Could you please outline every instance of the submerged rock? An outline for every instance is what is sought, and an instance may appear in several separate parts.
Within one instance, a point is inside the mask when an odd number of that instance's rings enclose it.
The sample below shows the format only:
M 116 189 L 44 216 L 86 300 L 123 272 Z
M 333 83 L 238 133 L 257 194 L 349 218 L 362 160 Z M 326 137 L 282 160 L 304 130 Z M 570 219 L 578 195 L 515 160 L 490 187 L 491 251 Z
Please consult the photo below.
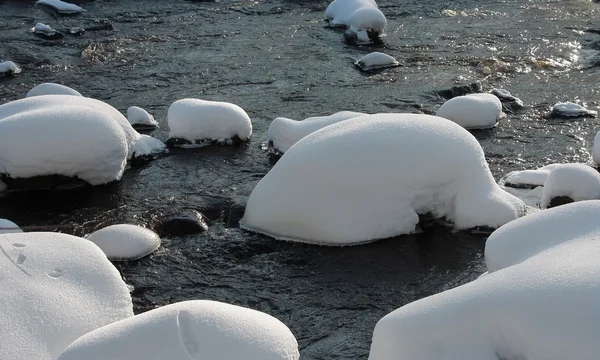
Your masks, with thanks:
M 208 230 L 208 219 L 201 213 L 195 210 L 185 210 L 184 212 L 169 215 L 164 218 L 155 226 L 155 230 L 161 235 L 180 236 L 204 232 L 204 231 Z
M 460 85 L 454 86 L 449 89 L 446 89 L 437 91 L 438 95 L 445 99 L 450 99 L 459 96 L 475 93 L 480 93 L 482 89 L 481 83 L 475 82 L 473 83 L 464 85 Z

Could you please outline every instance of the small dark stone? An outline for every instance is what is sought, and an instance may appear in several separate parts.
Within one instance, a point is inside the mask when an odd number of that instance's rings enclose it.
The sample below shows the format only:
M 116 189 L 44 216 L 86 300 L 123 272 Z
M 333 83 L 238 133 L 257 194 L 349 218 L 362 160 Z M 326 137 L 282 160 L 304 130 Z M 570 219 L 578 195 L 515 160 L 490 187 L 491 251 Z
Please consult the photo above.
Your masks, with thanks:
M 35 30 L 34 35 L 41 38 L 45 40 L 57 40 L 62 38 L 65 36 L 61 32 L 55 31 L 46 32 L 42 31 L 36 31 Z
M 86 31 L 84 28 L 80 27 L 74 27 L 69 30 L 69 32 L 70 34 L 76 36 L 82 36 L 85 32 Z
M 160 235 L 182 236 L 192 234 L 203 232 L 208 230 L 208 219 L 202 214 L 195 210 L 184 210 L 183 212 L 176 214 L 167 216 L 155 226 L 155 231 Z
M 137 131 L 141 133 L 148 133 L 153 131 L 157 129 L 159 127 L 155 125 L 139 124 L 133 124 L 132 127 Z
M 571 203 L 575 202 L 574 201 L 572 198 L 565 196 L 560 196 L 552 198 L 547 208 L 551 208 L 554 207 Z
M 85 27 L 84 31 L 101 31 L 106 30 L 110 31 L 114 30 L 114 26 L 110 20 L 106 19 L 96 19 L 98 20 L 94 20 L 94 24 L 90 26 Z
M 476 93 L 480 93 L 482 89 L 481 84 L 476 82 L 469 84 L 465 85 L 461 85 L 455 86 L 449 89 L 441 90 L 437 91 L 438 95 L 445 99 L 450 99 L 459 96 L 463 96 L 469 94 Z

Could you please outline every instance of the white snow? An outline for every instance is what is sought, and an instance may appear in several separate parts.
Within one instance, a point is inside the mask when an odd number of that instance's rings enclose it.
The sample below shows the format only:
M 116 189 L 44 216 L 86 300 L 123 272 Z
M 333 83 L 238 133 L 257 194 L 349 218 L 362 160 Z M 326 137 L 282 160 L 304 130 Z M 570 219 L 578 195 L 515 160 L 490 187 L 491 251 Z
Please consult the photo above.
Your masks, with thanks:
M 6 219 L 0 219 L 0 234 L 9 233 L 21 233 L 22 231 L 20 227 L 18 225 L 11 221 Z
M 576 201 L 600 199 L 600 173 L 595 169 L 585 164 L 575 164 L 563 164 L 556 167 L 550 172 L 544 184 L 540 207 L 543 209 L 547 208 L 553 198 L 560 196 L 566 196 Z M 600 213 L 598 218 L 600 221 Z
M 436 113 L 436 116 L 442 117 L 453 121 L 467 129 L 481 129 L 494 127 L 502 115 L 502 104 L 498 97 L 494 95 L 485 93 L 471 94 L 463 96 L 454 97 L 443 104 Z
M 205 140 L 219 141 L 221 142 L 226 141 L 236 136 L 243 141 L 247 140 L 252 134 L 252 124 L 250 119 L 244 110 L 237 105 L 225 102 L 208 101 L 197 99 L 182 99 L 174 102 L 168 109 L 168 123 L 171 138 L 181 138 L 193 142 Z
M 17 74 L 21 72 L 21 70 L 14 62 L 10 61 L 5 61 L 0 63 L 0 73 L 10 73 Z
M 203 300 L 195 300 L 171 304 L 104 327 L 83 336 L 68 347 L 58 360 L 104 360 L 109 359 L 132 360 L 181 360 L 200 359 L 223 360 L 299 360 L 298 346 L 296 340 L 288 327 L 273 317 L 258 311 L 219 302 Z
M 127 224 L 118 224 L 109 226 L 96 231 L 86 237 L 86 238 L 96 244 L 106 255 L 111 260 L 134 260 L 139 259 L 155 251 L 161 245 L 161 239 L 156 233 L 148 229 L 139 226 Z
M 168 152 L 168 150 L 163 142 L 153 137 L 146 135 L 140 135 L 139 139 L 138 139 L 133 148 L 133 157 L 149 156 L 156 155 L 162 153 Z
M 506 184 L 508 186 L 543 186 L 546 180 L 548 175 L 553 169 L 562 164 L 555 163 L 533 170 L 527 170 L 515 171 L 511 172 L 501 179 L 499 182 L 502 185 Z
M 552 109 L 552 113 L 557 115 L 571 117 L 590 116 L 595 117 L 597 114 L 597 112 L 593 110 L 590 110 L 579 104 L 574 103 L 570 102 L 566 102 L 562 103 L 558 103 L 554 105 Z
M 451 359 L 472 360 L 522 359 L 533 360 L 555 360 L 562 359 L 585 360 L 597 358 L 600 348 L 598 337 L 600 328 L 600 265 L 600 224 L 598 220 L 600 201 L 587 201 L 567 205 L 544 211 L 511 222 L 492 233 L 486 244 L 486 257 L 489 273 L 470 283 L 406 305 L 382 318 L 375 327 L 369 360 L 392 360 L 396 359 L 429 360 Z
M 52 83 L 43 83 L 34 87 L 27 93 L 26 97 L 30 97 L 44 95 L 62 95 L 83 96 L 79 92 L 69 87 L 60 84 Z
M 279 117 L 272 121 L 267 132 L 267 139 L 272 142 L 274 148 L 283 153 L 298 141 L 311 133 L 329 125 L 355 117 L 368 115 L 360 112 L 345 111 L 341 111 L 328 116 L 324 116 L 310 117 L 300 121 Z
M 600 164 L 600 132 L 598 132 L 595 137 L 593 143 L 592 156 L 593 160 L 596 164 Z
M 393 57 L 387 54 L 379 52 L 373 52 L 364 56 L 360 59 L 355 62 L 355 65 L 361 69 L 366 71 L 395 66 L 399 65 L 398 61 Z
M 38 22 L 31 30 L 32 30 L 32 32 L 52 33 L 55 33 L 55 30 L 53 29 L 48 25 L 41 23 Z
M 361 40 L 368 40 L 367 31 L 374 32 L 380 36 L 384 34 L 387 21 L 383 13 L 379 10 L 375 0 L 335 0 L 330 4 L 326 10 L 326 15 L 332 25 L 342 25 L 347 26 L 350 32 L 356 33 Z
M 140 125 L 159 128 L 158 122 L 154 118 L 152 115 L 142 108 L 135 106 L 130 106 L 127 111 L 127 116 L 128 120 L 131 125 Z
M 525 214 L 526 208 L 523 202 L 502 190 L 493 179 L 478 141 L 467 131 L 453 122 L 434 116 L 414 114 L 378 114 L 354 118 L 328 126 L 303 138 L 288 150 L 266 176 L 256 185 L 249 198 L 241 225 L 245 229 L 262 233 L 280 239 L 331 245 L 345 245 L 361 243 L 413 232 L 418 221 L 418 214 L 428 213 L 449 219 L 459 228 L 470 228 L 478 226 L 498 227 Z
M 86 10 L 74 4 L 73 4 L 59 0 L 38 0 L 35 4 L 45 5 L 53 8 L 60 13 L 70 14 L 75 13 L 85 12 Z
M 22 359 L 55 360 L 69 344 L 81 336 L 95 329 L 133 315 L 131 298 L 127 287 L 116 268 L 110 263 L 100 249 L 92 243 L 81 238 L 59 233 L 16 233 L 0 235 L 0 248 L 2 252 L 0 259 L 0 334 L 2 341 L 0 359 Z

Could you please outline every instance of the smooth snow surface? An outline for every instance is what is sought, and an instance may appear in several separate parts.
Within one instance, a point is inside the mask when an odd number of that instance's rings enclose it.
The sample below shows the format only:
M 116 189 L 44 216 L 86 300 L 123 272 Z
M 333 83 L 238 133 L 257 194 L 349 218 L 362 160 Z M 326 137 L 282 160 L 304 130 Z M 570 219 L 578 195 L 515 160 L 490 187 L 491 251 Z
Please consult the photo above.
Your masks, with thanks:
M 127 116 L 128 120 L 131 125 L 141 125 L 158 128 L 159 125 L 152 115 L 142 108 L 135 106 L 130 106 L 127 111 Z
M 363 113 L 348 111 L 341 111 L 328 116 L 310 117 L 300 121 L 279 117 L 272 121 L 267 132 L 267 139 L 272 142 L 274 148 L 283 153 L 298 141 L 311 133 L 329 125 L 355 117 L 368 115 Z
M 395 360 L 399 359 L 426 360 L 456 359 L 467 360 L 525 359 L 530 360 L 585 360 L 596 359 L 600 350 L 598 335 L 600 331 L 600 240 L 600 201 L 586 201 L 562 206 L 534 214 L 511 222 L 495 231 L 486 242 L 486 257 L 489 273 L 466 285 L 408 304 L 382 318 L 375 327 L 369 360 Z
M 544 184 L 540 207 L 543 209 L 547 208 L 553 198 L 560 196 L 566 196 L 576 201 L 600 199 L 600 173 L 595 169 L 585 164 L 563 164 L 554 168 L 549 174 Z M 600 213 L 597 218 L 600 222 Z
M 55 360 L 69 344 L 81 336 L 95 329 L 133 315 L 131 298 L 127 287 L 116 268 L 110 263 L 100 249 L 92 243 L 81 238 L 59 233 L 17 233 L 0 235 L 0 247 L 3 253 L 0 257 L 0 330 L 1 345 L 0 360 Z
M 593 160 L 596 164 L 600 164 L 600 132 L 598 132 L 595 137 L 593 142 L 593 146 L 592 153 Z
M 96 231 L 86 237 L 86 238 L 96 244 L 106 255 L 111 260 L 135 260 L 143 257 L 155 251 L 161 245 L 161 239 L 156 233 L 149 229 L 134 225 L 126 224 L 118 224 L 109 226 Z
M 163 142 L 153 137 L 146 135 L 140 135 L 140 137 L 137 141 L 133 148 L 133 157 L 150 156 L 168 152 L 168 150 Z
M 52 83 L 43 83 L 34 87 L 27 93 L 26 97 L 29 97 L 45 95 L 62 95 L 83 96 L 79 92 L 69 87 L 60 84 Z
M 225 141 L 236 136 L 243 141 L 247 140 L 252 134 L 252 124 L 250 119 L 244 110 L 237 105 L 225 102 L 208 101 L 197 99 L 182 99 L 172 103 L 168 110 L 168 123 L 171 138 L 181 138 L 192 142 L 206 140 L 221 141 Z
M 21 72 L 21 70 L 14 62 L 10 61 L 0 62 L 0 73 L 10 73 L 17 74 Z
M 418 221 L 418 214 L 431 213 L 438 217 L 446 217 L 459 228 L 470 228 L 478 226 L 498 227 L 525 214 L 525 203 L 500 189 L 492 177 L 479 143 L 469 132 L 453 122 L 434 116 L 414 114 L 378 114 L 354 118 L 328 126 L 303 138 L 288 150 L 266 176 L 259 182 L 250 195 L 241 224 L 243 228 L 281 239 L 331 245 L 343 245 L 356 244 L 413 232 Z
M 0 174 L 5 174 L 13 178 L 23 178 L 56 174 L 77 177 L 93 185 L 101 184 L 120 179 L 125 168 L 128 153 L 127 138 L 119 122 L 115 121 L 115 115 L 122 116 L 117 110 L 102 102 L 84 97 L 64 95 L 46 95 L 20 99 L 0 106 Z
M 527 170 L 515 171 L 511 172 L 504 177 L 499 181 L 501 185 L 525 187 L 539 186 L 543 186 L 550 172 L 555 168 L 561 164 L 553 163 L 555 164 L 550 164 L 535 170 Z
M 85 12 L 86 10 L 74 4 L 73 4 L 59 0 L 38 0 L 35 4 L 45 5 L 54 8 L 57 12 L 62 13 L 69 14 L 76 13 Z
M 563 103 L 558 103 L 554 105 L 552 109 L 552 113 L 560 116 L 573 117 L 589 116 L 594 117 L 597 115 L 597 112 L 593 110 L 590 110 L 582 106 L 582 105 L 570 102 Z
M 383 35 L 387 22 L 383 13 L 379 10 L 375 0 L 335 0 L 330 4 L 326 10 L 326 16 L 332 25 L 343 25 L 348 27 L 350 32 L 355 33 L 361 37 L 359 33 L 374 32 L 379 36 Z
M 197 300 L 177 303 L 143 313 L 132 318 L 109 325 L 83 336 L 76 341 L 60 356 L 59 360 L 105 360 L 109 359 L 130 360 L 187 360 L 194 359 L 227 360 L 297 360 L 299 356 L 297 342 L 287 326 L 271 316 L 261 312 L 241 307 L 213 301 Z
M 443 104 L 436 113 L 436 116 L 445 118 L 455 122 L 465 128 L 470 129 L 481 129 L 494 127 L 502 115 L 502 104 L 498 97 L 494 95 L 485 93 L 479 94 L 471 94 L 463 96 L 454 97 Z
M 9 233 L 21 233 L 22 231 L 20 227 L 18 225 L 11 221 L 6 219 L 0 219 L 0 234 Z
M 388 67 L 398 66 L 399 64 L 397 60 L 393 57 L 387 54 L 379 52 L 373 52 L 364 56 L 354 64 L 361 69 L 366 71 L 378 69 Z

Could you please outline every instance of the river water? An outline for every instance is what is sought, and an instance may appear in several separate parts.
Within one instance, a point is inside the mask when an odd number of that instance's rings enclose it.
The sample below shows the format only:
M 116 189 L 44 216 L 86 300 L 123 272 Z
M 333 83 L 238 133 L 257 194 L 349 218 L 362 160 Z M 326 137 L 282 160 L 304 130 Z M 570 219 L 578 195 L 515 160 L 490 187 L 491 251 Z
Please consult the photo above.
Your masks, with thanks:
M 502 86 L 521 98 L 527 107 L 506 117 L 494 130 L 473 132 L 481 143 L 496 179 L 509 171 L 559 162 L 589 162 L 592 137 L 600 128 L 597 119 L 564 120 L 548 118 L 549 109 L 557 101 L 577 101 L 595 110 L 598 106 L 600 50 L 600 4 L 582 0 L 563 1 L 519 0 L 490 1 L 384 0 L 378 3 L 389 21 L 383 46 L 354 46 L 345 44 L 342 31 L 328 28 L 323 19 L 327 1 L 289 0 L 222 2 L 135 0 L 92 1 L 79 3 L 89 11 L 75 16 L 60 16 L 26 1 L 0 1 L 0 60 L 11 60 L 23 67 L 20 75 L 0 79 L 0 104 L 23 97 L 33 85 L 43 82 L 60 82 L 124 111 L 133 104 L 151 111 L 162 125 L 151 135 L 167 140 L 166 110 L 173 101 L 187 97 L 233 102 L 244 108 L 253 120 L 254 134 L 250 143 L 234 147 L 213 146 L 194 150 L 177 150 L 146 165 L 131 167 L 119 183 L 93 188 L 6 194 L 0 198 L 0 218 L 9 218 L 28 230 L 62 231 L 80 236 L 112 223 L 132 223 L 151 226 L 163 215 L 195 208 L 210 218 L 210 231 L 199 235 L 165 238 L 158 252 L 137 262 L 115 263 L 132 289 L 135 309 L 138 313 L 166 304 L 189 299 L 211 299 L 246 306 L 269 313 L 288 325 L 298 340 L 303 359 L 367 359 L 372 331 L 379 318 L 404 304 L 472 280 L 485 270 L 482 255 L 486 234 L 454 231 L 432 223 L 420 233 L 357 247 L 333 248 L 283 242 L 241 231 L 237 226 L 252 188 L 275 162 L 262 148 L 269 122 L 278 115 L 297 119 L 344 110 L 367 112 L 432 112 L 446 100 L 438 92 L 457 86 L 477 84 L 484 90 Z M 373 74 L 363 74 L 351 65 L 356 58 L 375 50 L 395 56 L 402 66 Z M 42 40 L 27 31 L 40 21 L 62 31 L 78 26 L 89 29 L 83 36 L 66 35 L 62 40 Z

